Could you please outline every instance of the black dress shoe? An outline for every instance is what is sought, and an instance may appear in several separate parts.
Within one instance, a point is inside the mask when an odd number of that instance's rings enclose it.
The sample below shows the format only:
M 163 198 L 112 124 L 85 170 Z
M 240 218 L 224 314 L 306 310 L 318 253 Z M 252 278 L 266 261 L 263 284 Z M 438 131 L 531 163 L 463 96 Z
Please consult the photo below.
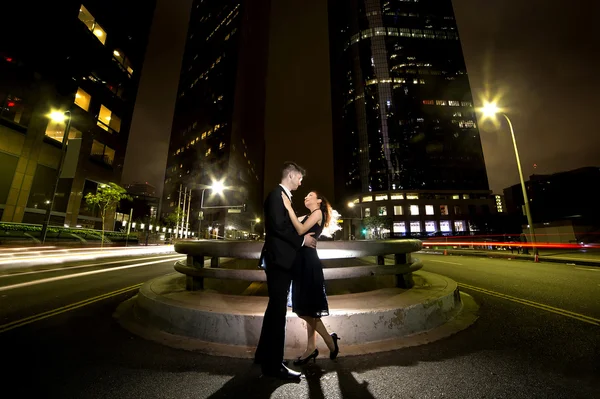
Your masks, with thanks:
M 331 351 L 330 354 L 330 358 L 331 360 L 335 360 L 337 357 L 339 353 L 338 339 L 339 341 L 340 339 L 336 333 L 333 333 L 329 335 L 332 337 L 334 345 L 334 351 Z
M 302 373 L 298 372 L 292 370 L 281 364 L 281 367 L 272 369 L 263 367 L 263 375 L 280 379 L 285 380 L 300 380 Z

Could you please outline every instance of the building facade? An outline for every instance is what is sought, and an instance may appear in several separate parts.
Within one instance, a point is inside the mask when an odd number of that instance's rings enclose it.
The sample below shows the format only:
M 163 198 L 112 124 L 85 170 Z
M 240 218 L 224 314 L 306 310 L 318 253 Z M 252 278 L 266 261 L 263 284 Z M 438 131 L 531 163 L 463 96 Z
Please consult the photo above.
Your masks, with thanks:
M 28 3 L 12 2 L 3 7 L 3 15 L 10 15 L 1 26 L 3 40 L 0 49 L 0 166 L 2 170 L 0 181 L 0 210 L 3 222 L 42 223 L 53 193 L 62 152 L 65 160 L 54 203 L 50 224 L 91 227 L 97 227 L 99 220 L 94 210 L 87 209 L 84 196 L 96 191 L 99 183 L 115 182 L 119 184 L 131 118 L 155 2 L 149 1 L 139 4 L 110 0 L 68 0 L 55 3 L 41 2 L 32 9 Z M 47 116 L 52 112 L 62 116 L 67 110 L 67 121 L 53 121 Z M 62 142 L 68 124 L 70 128 L 67 143 Z
M 262 195 L 264 139 L 264 113 L 268 23 L 268 1 L 205 1 L 195 0 L 193 4 L 186 43 L 169 149 L 161 215 L 163 218 L 180 208 L 189 218 L 190 230 L 203 237 L 210 235 L 223 237 L 226 230 L 242 231 L 249 235 L 262 211 Z M 216 181 L 226 187 L 222 194 L 217 194 L 210 188 Z
M 336 198 L 348 198 L 352 195 L 394 190 L 416 192 L 443 191 L 476 192 L 489 190 L 483 154 L 471 92 L 451 1 L 405 0 L 332 0 L 330 6 L 330 32 L 334 102 L 334 124 L 336 179 Z

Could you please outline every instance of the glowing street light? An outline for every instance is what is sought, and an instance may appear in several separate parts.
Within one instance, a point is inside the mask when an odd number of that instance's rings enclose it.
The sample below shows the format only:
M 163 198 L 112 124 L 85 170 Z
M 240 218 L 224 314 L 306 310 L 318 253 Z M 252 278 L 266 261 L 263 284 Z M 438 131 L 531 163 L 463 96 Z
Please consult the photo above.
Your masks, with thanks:
M 482 120 L 489 119 L 495 119 L 498 114 L 503 116 L 507 121 L 510 131 L 517 163 L 520 181 L 524 202 L 525 211 L 529 227 L 530 237 L 534 254 L 534 261 L 539 263 L 539 256 L 531 214 L 525 183 L 523 176 L 519 154 L 516 140 L 512 123 L 507 114 L 503 112 L 503 110 L 497 106 L 496 102 L 484 102 L 484 106 L 479 109 L 483 116 Z

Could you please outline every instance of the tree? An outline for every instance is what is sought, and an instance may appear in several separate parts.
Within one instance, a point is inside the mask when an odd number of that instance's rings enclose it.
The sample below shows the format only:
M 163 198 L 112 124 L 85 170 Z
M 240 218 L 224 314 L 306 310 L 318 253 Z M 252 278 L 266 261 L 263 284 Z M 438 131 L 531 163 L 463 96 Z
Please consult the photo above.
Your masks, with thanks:
M 177 207 L 170 213 L 165 216 L 163 220 L 167 227 L 177 227 L 181 222 L 181 217 L 183 213 L 181 207 Z
M 381 216 L 377 215 L 379 216 L 375 216 L 365 217 L 362 221 L 362 223 L 366 229 L 376 229 L 376 236 L 379 237 L 381 236 L 380 231 L 385 228 L 391 228 L 391 218 L 386 216 Z
M 101 214 L 102 224 L 101 247 L 103 247 L 104 242 L 105 224 L 106 212 L 110 209 L 112 209 L 123 199 L 133 200 L 127 193 L 126 190 L 115 183 L 111 183 L 99 185 L 96 194 L 88 193 L 85 197 L 86 203 L 93 208 L 98 206 Z

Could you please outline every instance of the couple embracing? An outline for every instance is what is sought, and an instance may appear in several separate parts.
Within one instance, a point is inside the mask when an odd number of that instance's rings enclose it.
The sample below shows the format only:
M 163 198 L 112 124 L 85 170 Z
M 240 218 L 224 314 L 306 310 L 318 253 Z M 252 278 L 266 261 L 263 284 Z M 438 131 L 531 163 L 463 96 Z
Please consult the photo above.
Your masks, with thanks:
M 288 291 L 292 283 L 292 309 L 307 324 L 307 350 L 294 361 L 294 365 L 303 365 L 312 359 L 314 361 L 319 354 L 316 344 L 316 333 L 320 334 L 330 351 L 330 358 L 335 359 L 339 352 L 337 333 L 329 334 L 320 317 L 329 315 L 327 299 L 325 292 L 323 270 L 316 249 L 317 240 L 323 229 L 329 225 L 331 217 L 331 206 L 323 196 L 312 190 L 304 199 L 304 204 L 309 213 L 300 219 L 296 216 L 291 204 L 292 191 L 298 189 L 305 174 L 305 170 L 293 162 L 286 162 L 283 167 L 280 185 L 270 192 L 264 204 L 265 224 L 265 242 L 261 255 L 261 265 L 266 271 L 269 301 L 264 316 L 260 339 L 255 355 L 255 362 L 261 365 L 263 374 L 282 379 L 298 379 L 302 374 L 287 367 L 287 362 L 283 361 Z

